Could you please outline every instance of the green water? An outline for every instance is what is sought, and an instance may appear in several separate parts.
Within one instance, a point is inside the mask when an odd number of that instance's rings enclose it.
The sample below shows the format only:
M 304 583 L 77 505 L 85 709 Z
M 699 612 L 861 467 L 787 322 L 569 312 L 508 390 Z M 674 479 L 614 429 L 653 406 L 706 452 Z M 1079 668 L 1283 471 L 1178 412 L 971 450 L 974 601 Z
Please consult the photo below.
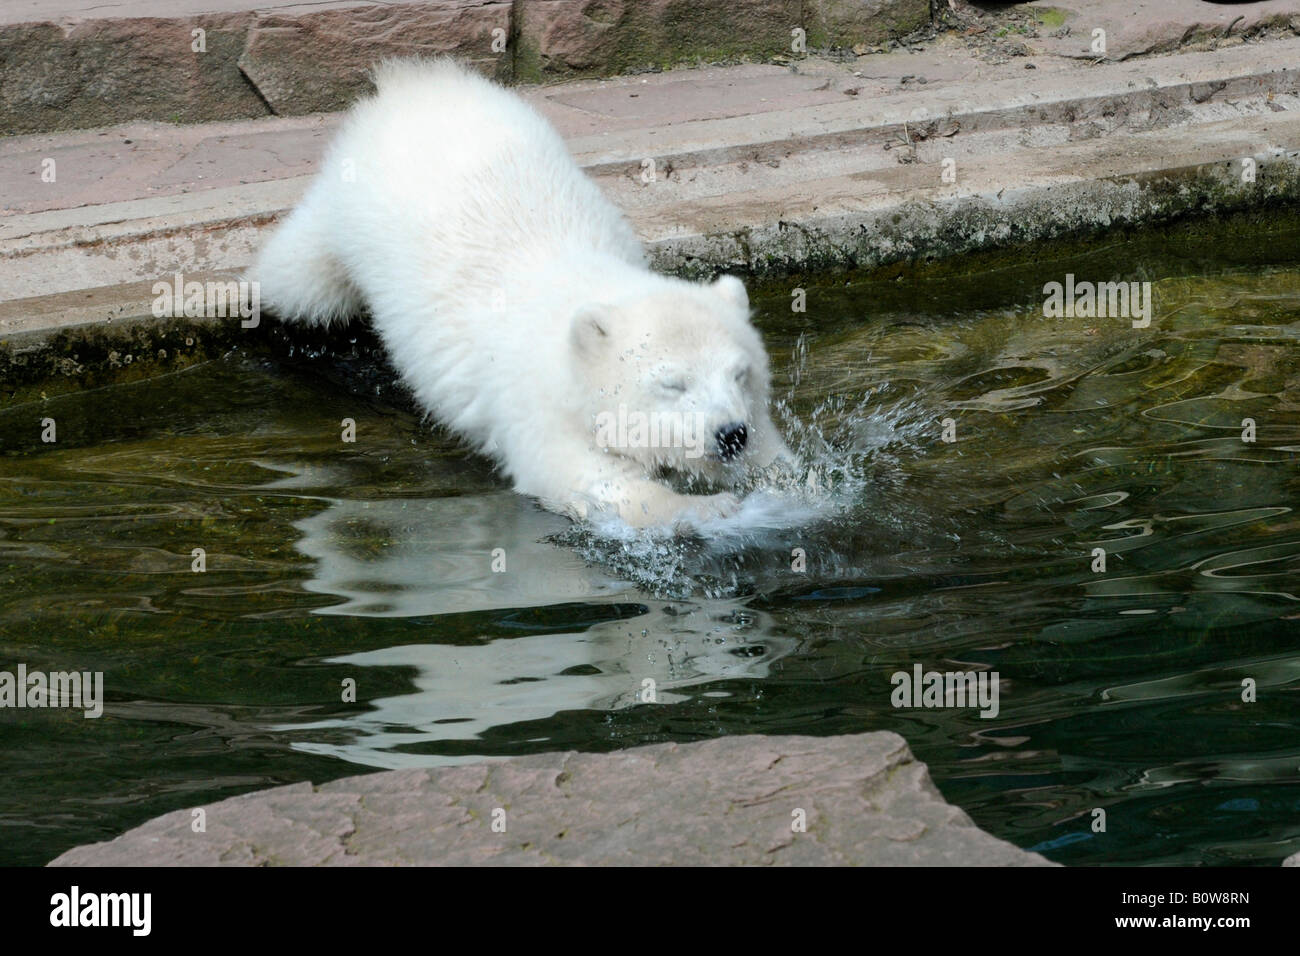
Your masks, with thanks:
M 1231 255 L 1149 256 L 1121 248 L 1069 261 L 1029 263 L 964 278 L 810 284 L 806 313 L 791 313 L 789 289 L 772 288 L 756 301 L 793 426 L 840 506 L 804 527 L 758 531 L 729 542 L 685 542 L 638 549 L 592 537 L 510 493 L 486 465 L 404 409 L 339 388 L 339 366 L 250 349 L 171 375 L 48 400 L 16 400 L 0 410 L 0 669 L 103 671 L 108 703 L 98 721 L 69 710 L 0 710 L 0 862 L 41 864 L 72 845 L 110 838 L 154 815 L 269 786 L 398 767 L 575 748 L 595 751 L 747 733 L 828 735 L 894 729 L 928 765 L 944 794 L 990 832 L 1067 864 L 1276 863 L 1300 846 L 1300 272 L 1293 240 L 1234 263 Z M 1145 331 L 1119 319 L 1043 319 L 1038 288 L 1070 271 L 1086 279 L 1151 279 L 1157 318 Z M 1001 710 L 892 708 L 890 676 L 919 662 L 928 670 L 997 670 Z M 57 420 L 57 444 L 39 441 L 43 417 Z M 657 680 L 658 703 L 638 702 L 645 677 Z M 355 419 L 357 442 L 341 442 L 341 419 Z M 206 572 L 191 571 L 193 548 L 206 550 Z M 340 699 L 347 678 L 357 681 L 357 704 Z M 941 419 L 952 418 L 957 441 L 941 441 Z M 1106 832 L 1092 832 L 1093 809 L 1106 810 Z M 1256 441 L 1242 442 L 1242 419 L 1256 421 Z M 1106 572 L 1091 570 L 1097 547 L 1107 550 Z M 806 553 L 806 570 L 790 570 L 793 549 Z M 1255 681 L 1257 700 L 1243 701 L 1244 678 Z M 491 571 L 499 547 L 507 571 Z

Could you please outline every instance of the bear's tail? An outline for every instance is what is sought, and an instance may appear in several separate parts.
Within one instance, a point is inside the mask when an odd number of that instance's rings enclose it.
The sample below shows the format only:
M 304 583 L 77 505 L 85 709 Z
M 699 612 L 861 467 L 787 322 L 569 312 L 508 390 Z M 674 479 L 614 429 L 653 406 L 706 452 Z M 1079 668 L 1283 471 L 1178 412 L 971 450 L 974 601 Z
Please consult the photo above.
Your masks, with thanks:
M 404 88 L 414 88 L 426 91 L 433 85 L 461 82 L 470 83 L 484 83 L 484 79 L 449 56 L 427 57 L 397 57 L 384 59 L 373 66 L 370 72 L 370 77 L 379 94 L 399 93 Z
M 261 306 L 281 320 L 323 325 L 345 321 L 361 310 L 363 303 L 361 295 L 328 245 L 329 221 L 322 192 L 314 188 L 276 230 L 257 258 L 251 270 L 250 278 L 258 283 Z

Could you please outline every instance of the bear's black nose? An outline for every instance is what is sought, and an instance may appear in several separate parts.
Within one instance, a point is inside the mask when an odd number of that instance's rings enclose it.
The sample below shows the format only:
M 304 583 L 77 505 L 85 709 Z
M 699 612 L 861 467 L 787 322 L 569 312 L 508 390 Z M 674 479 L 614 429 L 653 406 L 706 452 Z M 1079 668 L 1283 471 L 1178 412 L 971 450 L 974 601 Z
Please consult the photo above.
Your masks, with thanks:
M 744 449 L 747 438 L 747 429 L 744 423 L 734 423 L 719 428 L 715 434 L 719 457 L 724 461 L 730 461 Z

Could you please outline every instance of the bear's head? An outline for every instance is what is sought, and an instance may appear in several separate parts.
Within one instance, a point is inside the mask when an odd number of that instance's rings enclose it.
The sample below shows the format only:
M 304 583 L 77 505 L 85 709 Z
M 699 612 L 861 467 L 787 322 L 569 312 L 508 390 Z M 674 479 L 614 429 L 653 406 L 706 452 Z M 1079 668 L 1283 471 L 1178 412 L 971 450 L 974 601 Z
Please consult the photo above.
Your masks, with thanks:
M 637 460 L 650 472 L 664 467 L 722 482 L 750 463 L 758 434 L 773 427 L 768 410 L 770 375 L 767 356 L 757 331 L 750 322 L 748 297 L 741 280 L 728 275 L 706 285 L 657 276 L 644 287 L 610 301 L 581 306 L 572 317 L 570 344 L 576 400 L 599 448 Z

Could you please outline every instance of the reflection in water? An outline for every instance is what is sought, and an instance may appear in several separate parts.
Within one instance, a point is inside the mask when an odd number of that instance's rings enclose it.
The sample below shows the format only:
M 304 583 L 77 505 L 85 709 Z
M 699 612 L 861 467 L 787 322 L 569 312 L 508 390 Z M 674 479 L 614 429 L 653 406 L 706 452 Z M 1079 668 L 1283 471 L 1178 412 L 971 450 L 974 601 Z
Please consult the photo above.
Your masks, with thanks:
M 296 547 L 316 561 L 314 574 L 303 584 L 309 591 L 342 596 L 348 600 L 316 610 L 320 614 L 423 619 L 411 635 L 436 625 L 431 616 L 587 602 L 607 603 L 617 614 L 579 631 L 522 635 L 469 643 L 413 643 L 327 659 L 333 665 L 412 668 L 414 692 L 372 700 L 356 712 L 316 722 L 274 728 L 294 733 L 295 749 L 383 768 L 439 765 L 482 758 L 437 754 L 437 742 L 471 740 L 494 728 L 542 720 L 569 710 L 617 710 L 650 700 L 665 705 L 685 699 L 674 690 L 734 677 L 766 678 L 771 662 L 793 652 L 796 641 L 775 633 L 768 614 L 744 610 L 740 599 L 665 602 L 606 577 L 568 551 L 543 539 L 567 527 L 567 520 L 547 513 L 511 493 L 475 496 L 377 501 L 339 501 L 295 525 L 303 534 Z M 331 730 L 328 741 L 310 739 L 312 730 Z M 355 680 L 364 689 L 367 677 L 359 670 Z
M 369 501 L 335 500 L 327 509 L 294 524 L 302 534 L 295 547 L 316 561 L 314 571 L 304 585 L 307 590 L 346 597 L 348 601 L 320 609 L 318 613 L 369 616 L 413 617 L 505 608 L 539 607 L 618 594 L 627 586 L 599 573 L 572 554 L 541 540 L 569 525 L 567 520 L 539 509 L 510 492 L 429 499 L 396 499 Z

